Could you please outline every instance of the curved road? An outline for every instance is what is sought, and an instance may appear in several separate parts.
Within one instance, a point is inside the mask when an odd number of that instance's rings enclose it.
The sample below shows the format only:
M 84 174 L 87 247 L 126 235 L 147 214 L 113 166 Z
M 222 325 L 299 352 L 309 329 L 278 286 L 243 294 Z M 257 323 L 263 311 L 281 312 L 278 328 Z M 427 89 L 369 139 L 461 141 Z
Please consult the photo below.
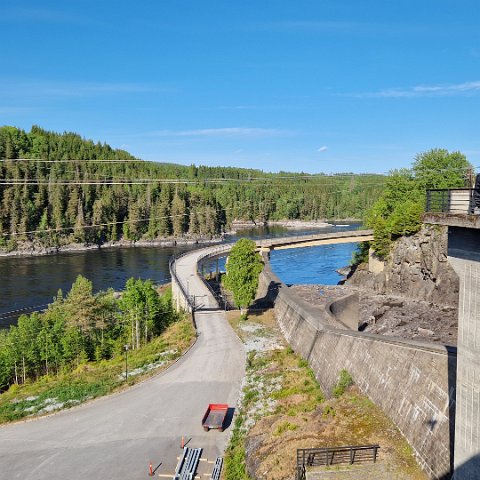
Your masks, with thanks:
M 67 479 L 143 479 L 148 476 L 148 463 L 152 461 L 157 474 L 173 474 L 180 452 L 181 435 L 191 439 L 187 446 L 204 448 L 203 458 L 213 459 L 222 454 L 228 441 L 230 429 L 222 433 L 217 431 L 203 432 L 201 420 L 208 403 L 228 403 L 231 407 L 236 405 L 244 373 L 245 355 L 243 347 L 226 320 L 222 311 L 196 313 L 198 340 L 193 348 L 181 359 L 164 373 L 127 390 L 45 418 L 0 427 L 0 479 L 44 480 Z M 212 307 L 217 304 L 196 273 L 196 263 L 201 251 L 195 251 L 177 260 L 177 274 L 185 285 L 188 279 L 189 294 L 197 296 L 197 302 Z M 212 466 L 200 461 L 200 473 L 211 472 Z

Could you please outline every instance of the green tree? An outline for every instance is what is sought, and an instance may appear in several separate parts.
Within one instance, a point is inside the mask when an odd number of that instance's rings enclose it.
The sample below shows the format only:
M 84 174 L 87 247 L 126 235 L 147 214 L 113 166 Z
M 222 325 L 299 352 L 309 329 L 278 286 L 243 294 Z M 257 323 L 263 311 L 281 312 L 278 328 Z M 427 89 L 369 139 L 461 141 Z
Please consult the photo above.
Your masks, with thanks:
M 120 308 L 129 327 L 129 333 L 131 344 L 133 349 L 140 348 L 142 341 L 142 335 L 145 345 L 153 334 L 162 331 L 161 320 L 159 316 L 162 310 L 161 300 L 151 281 L 143 281 L 139 279 L 130 278 L 127 282 L 123 293 L 119 303 Z
M 255 297 L 258 285 L 259 275 L 263 268 L 263 264 L 260 257 L 256 251 L 256 247 L 255 242 L 249 239 L 244 238 L 237 241 L 235 245 L 231 249 L 226 266 L 226 274 L 223 281 L 226 288 L 232 291 L 236 305 L 240 307 L 243 315 L 243 309 L 249 306 Z
M 464 187 L 466 182 L 468 171 L 472 169 L 472 165 L 468 161 L 464 155 L 457 151 L 453 152 L 443 149 L 432 149 L 432 150 L 418 154 L 415 158 L 412 168 L 415 175 L 415 180 L 419 188 L 424 191 L 430 189 L 457 188 Z
M 372 246 L 377 256 L 384 260 L 388 257 L 392 240 L 400 236 L 414 234 L 421 228 L 421 216 L 424 210 L 427 189 L 464 187 L 467 174 L 472 167 L 464 155 L 458 152 L 451 153 L 442 149 L 433 149 L 416 155 L 412 170 L 404 169 L 392 171 L 386 181 L 385 188 L 382 194 L 369 210 L 366 216 L 366 224 L 374 230 L 374 240 Z

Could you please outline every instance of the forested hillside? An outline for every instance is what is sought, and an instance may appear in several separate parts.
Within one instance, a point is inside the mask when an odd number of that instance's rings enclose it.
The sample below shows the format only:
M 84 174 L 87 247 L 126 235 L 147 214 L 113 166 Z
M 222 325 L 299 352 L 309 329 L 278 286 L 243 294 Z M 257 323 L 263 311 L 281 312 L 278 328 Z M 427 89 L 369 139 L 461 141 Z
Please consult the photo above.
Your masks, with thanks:
M 45 246 L 57 246 L 75 242 L 96 244 L 123 239 L 128 240 L 212 236 L 227 230 L 234 219 L 261 221 L 291 219 L 361 218 L 382 191 L 384 178 L 380 175 L 310 175 L 298 173 L 266 173 L 260 170 L 220 167 L 188 166 L 139 161 L 123 150 L 115 150 L 107 145 L 86 140 L 74 133 L 53 133 L 34 126 L 29 133 L 14 127 L 0 127 L 0 248 L 14 250 L 20 242 L 35 242 Z

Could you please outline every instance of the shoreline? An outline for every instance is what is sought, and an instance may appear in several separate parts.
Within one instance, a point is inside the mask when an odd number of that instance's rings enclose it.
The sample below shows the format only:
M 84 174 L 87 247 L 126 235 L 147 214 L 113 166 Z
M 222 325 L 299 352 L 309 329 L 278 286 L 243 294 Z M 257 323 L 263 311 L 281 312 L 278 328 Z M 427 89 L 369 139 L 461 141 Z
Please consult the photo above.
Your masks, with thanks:
M 142 240 L 134 241 L 120 240 L 112 242 L 106 242 L 102 244 L 78 244 L 72 243 L 54 247 L 44 247 L 37 244 L 26 244 L 24 248 L 17 249 L 10 252 L 0 251 L 0 258 L 17 257 L 28 257 L 53 255 L 65 253 L 85 252 L 85 251 L 115 248 L 155 247 L 172 247 L 221 243 L 223 240 L 222 236 L 217 238 L 205 239 L 200 238 L 196 239 L 185 238 L 175 239 Z
M 71 243 L 63 245 L 47 247 L 43 246 L 38 242 L 19 242 L 19 248 L 8 252 L 0 249 L 0 258 L 44 256 L 66 253 L 85 252 L 85 251 L 115 248 L 156 247 L 171 247 L 222 243 L 226 237 L 233 235 L 237 230 L 275 226 L 287 228 L 292 230 L 306 228 L 322 228 L 333 227 L 337 223 L 329 223 L 328 221 L 320 220 L 307 221 L 301 220 L 280 220 L 278 221 L 257 222 L 251 221 L 242 221 L 232 222 L 230 230 L 222 235 L 211 238 L 204 238 L 200 237 L 196 238 L 183 237 L 177 238 L 164 238 L 153 240 L 143 240 L 133 241 L 120 239 L 120 240 L 107 242 L 100 244 L 85 244 Z M 345 222 L 357 223 L 362 222 L 357 219 L 342 219 L 340 226 L 350 226 Z
M 276 221 L 272 220 L 266 221 L 260 221 L 256 222 L 252 220 L 250 221 L 233 221 L 231 225 L 231 230 L 253 228 L 259 228 L 273 226 L 277 226 L 294 229 L 301 228 L 324 228 L 338 225 L 351 226 L 345 223 L 350 223 L 361 224 L 363 220 L 348 218 L 335 221 L 323 220 L 280 220 Z

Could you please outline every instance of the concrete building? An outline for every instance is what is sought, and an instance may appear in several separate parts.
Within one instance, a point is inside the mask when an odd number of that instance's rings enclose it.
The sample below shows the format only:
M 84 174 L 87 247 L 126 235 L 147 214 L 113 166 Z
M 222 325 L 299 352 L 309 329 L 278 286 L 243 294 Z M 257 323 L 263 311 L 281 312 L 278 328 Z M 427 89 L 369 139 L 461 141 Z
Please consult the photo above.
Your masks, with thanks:
M 454 480 L 480 479 L 480 215 L 473 213 L 472 205 L 473 191 L 445 190 L 429 192 L 428 210 L 423 219 L 425 223 L 444 225 L 448 226 L 448 259 L 458 275 L 460 280 L 457 357 L 455 428 L 453 442 L 454 448 Z

